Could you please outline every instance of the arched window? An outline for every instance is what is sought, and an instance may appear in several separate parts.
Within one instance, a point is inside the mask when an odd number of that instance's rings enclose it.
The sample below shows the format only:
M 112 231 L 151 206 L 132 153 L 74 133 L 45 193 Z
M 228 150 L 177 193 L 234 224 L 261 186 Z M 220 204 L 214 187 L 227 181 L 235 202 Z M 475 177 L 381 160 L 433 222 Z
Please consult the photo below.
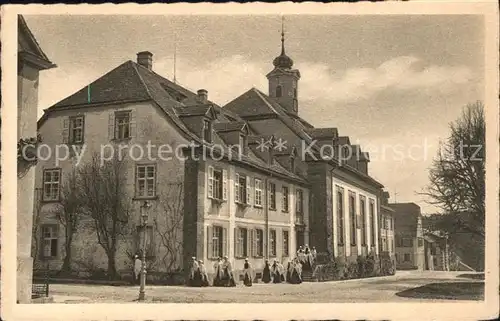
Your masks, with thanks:
M 298 104 L 297 99 L 294 99 L 293 102 L 293 111 L 294 111 L 296 112 L 298 108 Z
M 282 86 L 280 85 L 279 84 L 276 88 L 276 97 L 282 97 Z
M 297 96 L 297 88 L 294 88 L 294 97 L 296 100 Z

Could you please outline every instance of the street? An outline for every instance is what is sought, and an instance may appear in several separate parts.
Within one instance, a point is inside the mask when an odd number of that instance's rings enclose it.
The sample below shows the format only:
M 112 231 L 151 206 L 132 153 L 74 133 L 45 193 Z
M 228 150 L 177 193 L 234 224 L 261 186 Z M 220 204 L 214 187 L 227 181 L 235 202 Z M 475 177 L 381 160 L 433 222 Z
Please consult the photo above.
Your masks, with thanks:
M 450 302 L 450 298 L 446 300 L 436 300 L 432 297 L 401 297 L 397 293 L 430 284 L 452 284 L 466 292 L 454 299 L 482 300 L 483 291 L 478 281 L 469 278 L 457 277 L 464 272 L 414 271 L 399 271 L 395 276 L 339 281 L 311 283 L 303 283 L 299 285 L 285 284 L 265 284 L 259 283 L 247 288 L 240 283 L 234 288 L 193 288 L 181 286 L 146 286 L 146 292 L 147 302 L 168 303 L 278 303 L 296 302 L 300 303 L 365 302 L 430 302 Z M 137 298 L 139 287 L 135 286 L 107 286 L 97 285 L 51 284 L 50 293 L 56 303 L 127 303 L 134 302 Z M 461 292 L 454 289 L 452 293 Z M 475 284 L 475 294 L 472 289 Z

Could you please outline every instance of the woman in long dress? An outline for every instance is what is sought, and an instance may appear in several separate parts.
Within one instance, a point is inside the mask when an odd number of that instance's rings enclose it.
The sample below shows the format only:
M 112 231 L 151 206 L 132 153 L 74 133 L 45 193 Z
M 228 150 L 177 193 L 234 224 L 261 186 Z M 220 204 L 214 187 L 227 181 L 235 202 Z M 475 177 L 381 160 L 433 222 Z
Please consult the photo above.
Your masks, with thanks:
M 223 271 L 222 270 L 222 260 L 220 257 L 214 264 L 214 275 L 213 286 L 218 287 L 222 286 Z
M 208 275 L 206 269 L 204 265 L 203 260 L 200 260 L 198 261 L 199 265 L 200 281 L 200 285 L 201 287 L 205 287 L 209 286 L 208 277 Z
M 289 261 L 287 265 L 286 274 L 286 281 L 287 283 L 291 283 L 292 274 L 293 270 L 293 261 Z
M 234 278 L 231 264 L 229 261 L 227 256 L 224 257 L 223 270 L 223 286 L 228 287 L 235 287 L 236 285 Z
M 192 257 L 192 261 L 190 269 L 190 273 L 188 279 L 187 285 L 193 287 L 199 286 L 197 284 L 197 282 L 199 274 L 199 266 L 198 262 L 195 257 Z
M 267 261 L 266 259 L 265 264 L 263 271 L 262 280 L 265 283 L 270 283 L 271 281 L 271 271 L 269 263 L 268 259 Z
M 273 264 L 271 269 L 273 278 L 273 283 L 278 284 L 276 283 L 281 283 L 281 275 L 277 260 L 274 260 Z
M 298 284 L 302 283 L 301 272 L 301 265 L 299 261 L 298 260 L 294 260 L 294 261 L 292 264 L 291 278 L 290 283 L 294 284 Z
M 248 258 L 245 259 L 244 268 L 244 279 L 243 281 L 245 286 L 252 286 L 253 274 L 252 268 L 250 263 L 248 262 Z

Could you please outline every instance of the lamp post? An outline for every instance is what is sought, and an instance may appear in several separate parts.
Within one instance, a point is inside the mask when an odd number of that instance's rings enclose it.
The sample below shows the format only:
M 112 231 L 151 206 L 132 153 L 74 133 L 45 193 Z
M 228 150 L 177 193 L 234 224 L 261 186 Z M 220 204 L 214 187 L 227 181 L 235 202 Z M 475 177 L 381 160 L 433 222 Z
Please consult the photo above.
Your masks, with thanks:
M 141 207 L 141 211 L 142 227 L 143 232 L 142 253 L 142 262 L 141 269 L 140 282 L 139 301 L 145 301 L 145 294 L 146 272 L 146 242 L 147 238 L 146 237 L 146 231 L 148 220 L 147 208 L 148 210 L 150 206 L 149 201 L 145 201 Z

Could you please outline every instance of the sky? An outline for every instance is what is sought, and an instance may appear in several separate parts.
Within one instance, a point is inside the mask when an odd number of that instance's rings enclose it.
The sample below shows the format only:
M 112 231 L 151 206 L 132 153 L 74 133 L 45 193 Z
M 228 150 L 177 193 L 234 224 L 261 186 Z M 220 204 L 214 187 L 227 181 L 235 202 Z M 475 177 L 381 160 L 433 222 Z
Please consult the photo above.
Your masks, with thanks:
M 300 69 L 301 77 L 298 90 L 299 115 L 316 127 L 337 127 L 341 136 L 349 136 L 352 144 L 358 142 L 370 155 L 369 174 L 383 184 L 391 196 L 391 202 L 414 202 L 421 206 L 423 213 L 429 214 L 438 211 L 419 194 L 428 183 L 428 169 L 438 150 L 439 142 L 449 135 L 449 123 L 460 117 L 463 106 L 484 99 L 484 24 L 482 16 L 466 15 L 285 15 L 285 51 L 294 61 L 294 68 Z M 176 78 L 179 84 L 194 91 L 201 88 L 208 90 L 209 99 L 222 106 L 252 87 L 268 92 L 266 74 L 273 69 L 272 61 L 280 52 L 281 17 L 276 15 L 204 16 L 103 16 L 38 16 L 26 15 L 25 19 L 46 54 L 59 68 L 41 72 L 39 90 L 39 116 L 50 106 L 77 91 L 127 60 L 135 60 L 137 52 L 147 50 L 153 53 L 153 70 L 173 80 L 174 51 L 176 51 Z

